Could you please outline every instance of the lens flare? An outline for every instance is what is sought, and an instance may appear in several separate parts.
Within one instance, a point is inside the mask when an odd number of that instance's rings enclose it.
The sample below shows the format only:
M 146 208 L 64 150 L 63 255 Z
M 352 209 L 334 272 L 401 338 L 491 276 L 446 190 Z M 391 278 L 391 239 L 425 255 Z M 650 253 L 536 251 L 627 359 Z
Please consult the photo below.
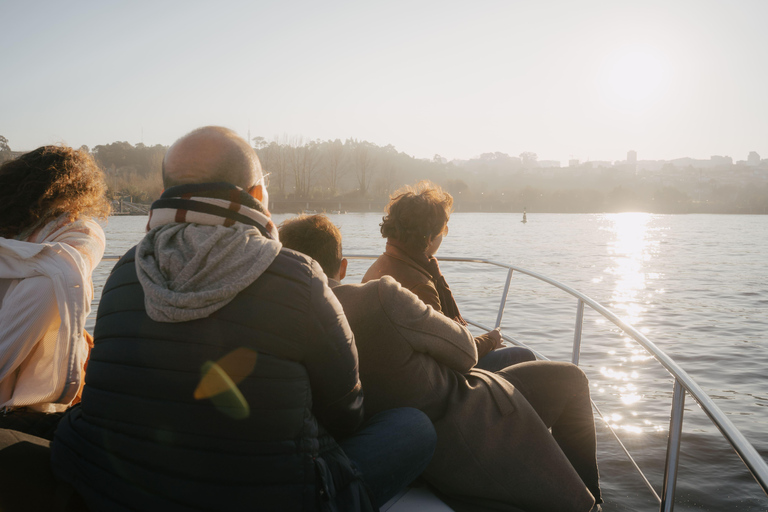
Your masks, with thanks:
M 250 409 L 247 401 L 237 385 L 249 375 L 255 367 L 258 355 L 255 351 L 245 348 L 238 348 L 217 361 L 206 361 L 201 368 L 202 377 L 194 393 L 194 398 L 198 400 L 209 399 L 219 411 L 235 419 L 244 419 L 250 415 Z

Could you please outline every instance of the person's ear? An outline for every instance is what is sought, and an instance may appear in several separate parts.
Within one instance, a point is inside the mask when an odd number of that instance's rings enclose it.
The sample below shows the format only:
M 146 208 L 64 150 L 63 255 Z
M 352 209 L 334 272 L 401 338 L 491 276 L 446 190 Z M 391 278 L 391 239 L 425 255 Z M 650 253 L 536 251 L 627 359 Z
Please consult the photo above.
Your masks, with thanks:
M 251 196 L 259 201 L 263 201 L 264 193 L 264 187 L 260 184 L 256 184 L 249 188 L 247 192 Z
M 338 281 L 340 281 L 344 279 L 346 275 L 347 265 L 348 265 L 348 261 L 346 258 L 342 258 L 340 264 Z

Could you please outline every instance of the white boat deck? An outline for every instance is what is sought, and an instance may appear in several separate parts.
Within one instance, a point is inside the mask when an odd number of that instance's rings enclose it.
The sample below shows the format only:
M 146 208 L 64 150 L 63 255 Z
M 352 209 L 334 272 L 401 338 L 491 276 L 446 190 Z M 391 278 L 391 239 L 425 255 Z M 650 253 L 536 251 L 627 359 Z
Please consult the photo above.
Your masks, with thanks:
M 453 510 L 433 494 L 425 487 L 415 487 L 406 489 L 390 500 L 380 508 L 380 512 L 453 512 Z

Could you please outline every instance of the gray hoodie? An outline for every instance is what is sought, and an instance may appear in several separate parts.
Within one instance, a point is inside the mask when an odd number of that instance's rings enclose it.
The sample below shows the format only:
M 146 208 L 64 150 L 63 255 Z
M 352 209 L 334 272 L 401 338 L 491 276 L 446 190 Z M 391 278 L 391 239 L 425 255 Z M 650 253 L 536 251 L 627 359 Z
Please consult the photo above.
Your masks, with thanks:
M 268 267 L 277 256 L 282 246 L 281 242 L 264 237 L 257 228 L 237 223 L 231 227 L 182 223 L 174 223 L 161 226 L 150 230 L 136 248 L 136 268 L 139 281 L 144 290 L 146 311 L 149 317 L 158 322 L 183 322 L 207 317 L 227 304 L 240 292 L 256 280 Z

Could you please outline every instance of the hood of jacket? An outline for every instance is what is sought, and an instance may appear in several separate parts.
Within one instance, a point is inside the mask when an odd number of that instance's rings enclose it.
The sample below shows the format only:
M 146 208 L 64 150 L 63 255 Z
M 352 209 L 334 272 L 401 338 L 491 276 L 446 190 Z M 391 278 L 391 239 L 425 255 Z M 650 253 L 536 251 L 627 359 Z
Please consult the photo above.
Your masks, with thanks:
M 237 294 L 258 279 L 277 256 L 282 246 L 279 241 L 267 238 L 255 227 L 242 224 L 227 227 L 220 225 L 205 225 L 190 223 L 171 223 L 151 229 L 137 247 L 136 256 L 136 266 L 138 277 L 145 294 L 145 307 L 149 317 L 158 322 L 182 322 L 207 317 L 230 302 Z

